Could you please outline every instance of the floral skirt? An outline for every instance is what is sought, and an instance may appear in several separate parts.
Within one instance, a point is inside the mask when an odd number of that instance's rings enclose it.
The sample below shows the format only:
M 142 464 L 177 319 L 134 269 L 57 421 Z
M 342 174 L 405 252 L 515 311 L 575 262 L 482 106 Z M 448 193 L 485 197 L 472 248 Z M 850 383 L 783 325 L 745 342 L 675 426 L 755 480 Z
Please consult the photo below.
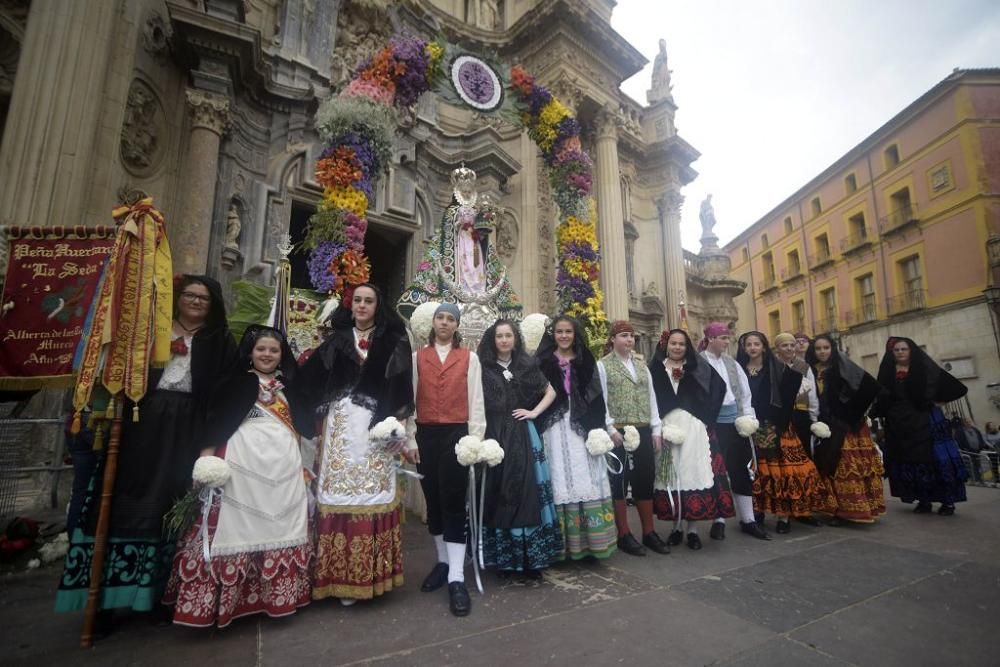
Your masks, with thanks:
M 483 536 L 484 565 L 503 571 L 541 570 L 563 559 L 564 549 L 563 538 L 554 502 L 550 476 L 541 440 L 533 424 L 528 423 L 533 456 L 533 464 L 541 516 L 541 525 L 524 528 L 500 529 L 484 527 Z
M 226 627 L 236 618 L 259 613 L 274 617 L 291 615 L 310 602 L 311 582 L 309 569 L 312 556 L 312 545 L 308 543 L 284 548 L 214 556 L 209 569 L 203 554 L 204 549 L 200 517 L 179 542 L 169 583 L 163 597 L 163 604 L 175 606 L 173 620 L 175 624 L 197 627 Z M 219 512 L 218 500 L 210 511 L 208 531 L 209 543 L 214 538 Z
M 388 508 L 378 507 L 380 511 L 365 513 L 351 513 L 337 510 L 342 508 L 320 505 L 317 523 L 317 558 L 312 595 L 316 600 L 328 597 L 355 599 L 370 599 L 382 595 L 403 584 L 403 565 L 401 519 L 401 505 L 398 495 Z
M 603 559 L 612 555 L 617 549 L 617 531 L 615 525 L 612 501 L 608 498 L 599 500 L 570 503 L 554 506 L 564 544 L 562 559 L 578 560 L 588 557 Z
M 815 512 L 832 513 L 832 504 L 827 488 L 823 483 L 813 462 L 807 456 L 791 424 L 780 437 L 774 427 L 766 423 L 752 436 L 757 458 L 757 470 L 753 485 L 753 502 L 755 511 L 785 516 L 808 516 Z
M 833 476 L 822 478 L 828 489 L 831 504 L 827 509 L 833 509 L 833 514 L 840 519 L 860 523 L 873 523 L 877 517 L 886 511 L 882 478 L 883 468 L 881 458 L 871 438 L 869 428 L 863 424 L 859 431 L 846 433 L 842 447 L 839 461 Z
M 941 409 L 936 407 L 930 413 L 930 426 L 933 439 L 932 450 L 933 461 L 928 463 L 895 462 L 887 455 L 885 468 L 889 481 L 891 495 L 900 498 L 904 503 L 921 502 L 936 502 L 947 504 L 967 501 L 965 483 L 968 476 L 957 445 L 951 434 Z
M 678 491 L 674 488 L 669 491 L 657 488 L 654 492 L 654 510 L 658 519 L 672 522 L 678 518 L 677 511 L 679 507 L 680 518 L 689 521 L 713 520 L 717 518 L 729 518 L 735 515 L 733 498 L 724 460 L 720 452 L 716 451 L 714 445 L 716 439 L 710 432 L 712 446 L 710 453 L 711 465 L 714 481 L 713 486 L 703 489 Z

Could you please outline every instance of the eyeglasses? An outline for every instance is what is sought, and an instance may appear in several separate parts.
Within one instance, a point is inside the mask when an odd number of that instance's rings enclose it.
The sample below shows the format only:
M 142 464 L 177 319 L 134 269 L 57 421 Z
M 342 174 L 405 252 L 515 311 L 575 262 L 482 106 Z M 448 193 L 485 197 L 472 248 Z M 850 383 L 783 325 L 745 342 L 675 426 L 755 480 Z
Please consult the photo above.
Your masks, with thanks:
M 210 303 L 211 299 L 210 295 L 202 295 L 195 293 L 185 291 L 180 294 L 181 298 L 189 302 L 196 303 L 194 302 L 205 303 Z

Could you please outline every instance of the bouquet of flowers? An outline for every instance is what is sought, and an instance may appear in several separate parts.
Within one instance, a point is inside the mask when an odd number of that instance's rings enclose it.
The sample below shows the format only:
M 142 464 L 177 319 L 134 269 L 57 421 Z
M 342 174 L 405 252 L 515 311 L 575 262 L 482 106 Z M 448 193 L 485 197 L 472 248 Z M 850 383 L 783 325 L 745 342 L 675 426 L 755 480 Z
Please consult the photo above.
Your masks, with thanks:
M 817 421 L 812 424 L 810 428 L 813 435 L 820 439 L 825 439 L 831 437 L 831 430 L 827 424 L 821 421 Z
M 394 455 L 398 454 L 403 448 L 406 442 L 406 431 L 404 425 L 394 417 L 390 416 L 378 423 L 369 430 L 369 438 L 373 445 L 384 448 L 389 454 Z
M 204 456 L 196 460 L 192 473 L 192 477 L 196 485 L 175 503 L 163 518 L 163 535 L 165 539 L 173 540 L 185 532 L 194 521 L 199 511 L 199 505 L 206 500 L 203 493 L 203 489 L 217 489 L 223 487 L 231 475 L 231 470 L 224 459 L 214 456 Z
M 592 429 L 588 434 L 585 444 L 589 454 L 592 456 L 602 456 L 612 451 L 614 447 L 614 443 L 605 430 L 601 429 Z
M 637 430 L 634 426 L 630 425 L 624 428 L 624 449 L 628 452 L 632 452 L 639 448 L 640 441 L 640 437 Z
M 496 439 L 488 439 L 481 442 L 480 457 L 480 462 L 486 463 L 488 467 L 494 467 L 502 462 L 504 458 L 504 451 Z
M 231 475 L 231 471 L 228 465 L 224 459 L 214 456 L 203 456 L 196 460 L 192 474 L 193 481 L 210 488 L 219 488 L 225 485 Z
M 530 354 L 535 353 L 543 337 L 548 319 L 546 315 L 539 313 L 532 313 L 524 318 L 521 323 L 520 328 L 523 338 L 526 351 Z
M 483 446 L 483 441 L 473 435 L 468 435 L 461 438 L 455 446 L 456 455 L 459 463 L 464 466 L 472 466 L 481 461 Z
M 734 425 L 738 433 L 742 437 L 748 437 L 753 435 L 759 428 L 759 423 L 757 419 L 748 415 L 744 415 L 736 418 Z
M 678 425 L 665 423 L 662 429 L 662 439 L 674 445 L 682 445 L 685 439 L 685 432 Z
M 433 323 L 433 316 L 440 303 L 431 301 L 418 305 L 411 315 L 409 322 L 414 341 L 414 348 L 425 345 L 429 338 Z

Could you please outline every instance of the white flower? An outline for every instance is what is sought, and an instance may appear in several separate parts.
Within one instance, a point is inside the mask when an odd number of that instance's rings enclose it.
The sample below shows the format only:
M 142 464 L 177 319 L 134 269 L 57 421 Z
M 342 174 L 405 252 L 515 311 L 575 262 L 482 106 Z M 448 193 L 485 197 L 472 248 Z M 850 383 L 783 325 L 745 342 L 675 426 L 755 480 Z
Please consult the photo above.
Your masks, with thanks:
M 370 440 L 374 443 L 386 444 L 386 443 L 403 439 L 406 433 L 405 428 L 395 417 L 390 416 L 380 422 L 370 429 L 369 434 Z
M 458 461 L 461 465 L 466 466 L 474 465 L 482 459 L 483 442 L 478 438 L 472 435 L 468 435 L 461 438 L 455 446 L 455 450 Z
M 429 338 L 432 329 L 434 313 L 441 303 L 432 301 L 419 305 L 411 314 L 409 322 L 414 341 L 414 348 L 425 345 Z
M 504 458 L 504 451 L 496 439 L 488 439 L 481 442 L 481 451 L 480 462 L 485 462 L 489 467 L 493 467 L 501 463 Z
M 831 431 L 829 427 L 825 422 L 818 421 L 811 424 L 811 430 L 812 434 L 821 439 L 829 438 L 831 435 Z
M 744 415 L 736 418 L 734 425 L 738 433 L 742 437 L 748 437 L 754 434 L 759 428 L 759 423 L 757 419 L 748 415 Z
M 630 425 L 624 428 L 624 449 L 629 452 L 635 451 L 639 447 L 640 441 L 640 437 L 637 430 L 634 426 Z
M 602 429 L 594 429 L 589 432 L 585 443 L 589 454 L 592 456 L 602 456 L 613 450 L 614 444 L 607 432 Z
M 502 374 L 506 381 L 510 382 L 513 378 L 513 375 L 509 369 L 504 369 L 502 373 Z
M 675 445 L 679 445 L 683 444 L 686 435 L 683 429 L 676 425 L 672 424 L 664 424 L 661 433 L 663 439 Z
M 544 335 L 549 319 L 546 315 L 539 313 L 532 313 L 524 318 L 520 324 L 520 328 L 526 350 L 530 355 L 535 353 Z
M 218 488 L 224 486 L 229 479 L 231 474 L 230 468 L 224 459 L 214 456 L 204 456 L 197 459 L 194 465 L 192 476 L 193 480 L 202 484 L 210 488 Z

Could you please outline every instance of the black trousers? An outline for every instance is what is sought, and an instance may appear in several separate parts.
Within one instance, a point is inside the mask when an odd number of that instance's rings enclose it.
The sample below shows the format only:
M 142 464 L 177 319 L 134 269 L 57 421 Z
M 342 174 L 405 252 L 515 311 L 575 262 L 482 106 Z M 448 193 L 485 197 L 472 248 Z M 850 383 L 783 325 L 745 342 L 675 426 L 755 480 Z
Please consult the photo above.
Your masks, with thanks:
M 626 488 L 631 485 L 633 499 L 638 500 L 653 500 L 653 492 L 655 469 L 654 449 L 652 443 L 652 434 L 649 426 L 637 427 L 640 438 L 639 448 L 628 454 L 623 447 L 616 447 L 612 451 L 622 462 L 624 466 L 623 474 L 615 474 L 608 472 L 613 500 L 624 500 Z
M 752 460 L 752 446 L 750 438 L 740 436 L 733 423 L 717 423 L 714 427 L 717 441 L 723 457 L 730 481 L 731 489 L 734 494 L 752 496 L 752 483 L 748 468 Z
M 433 535 L 443 535 L 445 542 L 466 543 L 466 498 L 468 486 L 468 469 L 458 463 L 455 448 L 458 440 L 468 434 L 467 423 L 417 426 L 416 437 L 420 459 L 417 469 L 422 476 L 421 483 L 427 506 L 428 530 Z

